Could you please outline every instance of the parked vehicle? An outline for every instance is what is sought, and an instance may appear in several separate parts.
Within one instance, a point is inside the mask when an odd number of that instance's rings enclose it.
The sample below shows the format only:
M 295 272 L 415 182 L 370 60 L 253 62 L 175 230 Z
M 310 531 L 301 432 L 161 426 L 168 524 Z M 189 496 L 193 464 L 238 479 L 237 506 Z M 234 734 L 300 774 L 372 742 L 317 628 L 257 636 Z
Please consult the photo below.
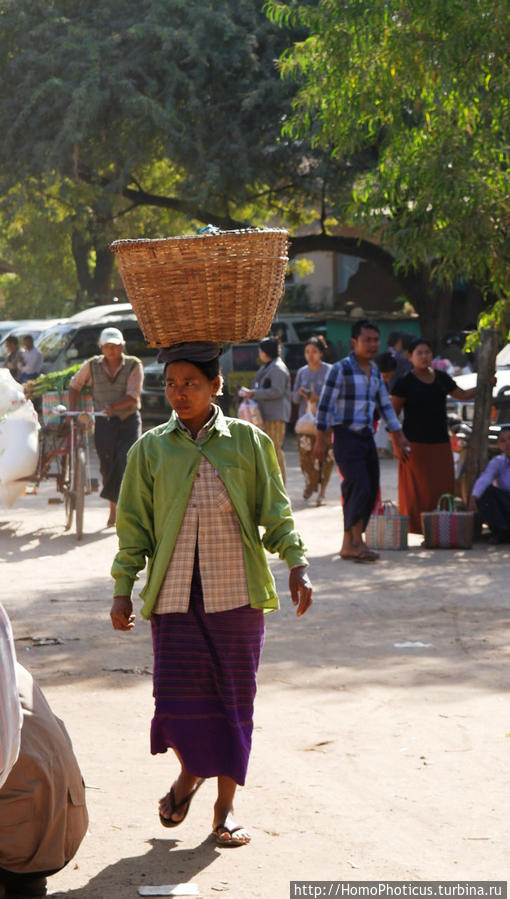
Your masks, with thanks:
M 501 425 L 510 423 L 510 344 L 507 344 L 500 352 L 496 358 L 496 370 L 495 374 L 496 382 L 493 388 L 492 399 L 492 415 L 488 436 L 489 452 L 497 452 L 496 445 Z M 450 414 L 456 415 L 459 422 L 472 423 L 474 415 L 474 401 L 459 402 L 452 398 L 448 399 L 448 410 Z M 455 377 L 455 381 L 459 387 L 466 390 L 476 386 L 477 378 L 476 372 Z
M 122 318 L 128 315 L 134 314 L 131 303 L 111 303 L 87 308 L 76 313 L 70 317 L 70 320 L 84 323 L 102 318 L 106 316 L 112 317 Z
M 35 342 L 39 335 L 52 326 L 64 320 L 61 319 L 46 319 L 38 320 L 22 320 L 11 323 L 11 327 L 6 331 L 0 339 L 0 359 L 4 359 L 7 354 L 6 345 L 6 341 L 9 337 L 13 336 L 17 337 L 22 348 L 22 338 L 26 335 L 31 335 Z
M 0 343 L 7 336 L 12 329 L 16 328 L 19 323 L 18 321 L 0 321 Z
M 154 360 L 156 351 L 147 346 L 135 315 L 131 312 L 125 312 L 121 315 L 108 315 L 86 320 L 72 318 L 43 332 L 36 341 L 36 345 L 43 354 L 42 373 L 63 370 L 76 363 L 84 361 L 92 356 L 99 354 L 98 339 L 102 329 L 110 325 L 119 328 L 123 333 L 126 343 L 126 353 L 139 357 L 144 364 Z

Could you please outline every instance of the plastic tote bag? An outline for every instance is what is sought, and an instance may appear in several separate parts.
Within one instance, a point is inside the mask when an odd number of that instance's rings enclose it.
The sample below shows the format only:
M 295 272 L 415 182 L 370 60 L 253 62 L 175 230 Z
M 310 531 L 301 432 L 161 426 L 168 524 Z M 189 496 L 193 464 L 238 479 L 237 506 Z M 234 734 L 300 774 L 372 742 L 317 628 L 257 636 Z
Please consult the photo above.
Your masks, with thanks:
M 20 737 L 22 722 L 22 712 L 18 692 L 16 673 L 16 659 L 12 632 L 8 616 L 0 603 L 0 787 L 4 784 L 18 756 L 20 745 Z
M 383 501 L 378 514 L 371 517 L 366 530 L 366 540 L 369 546 L 375 549 L 390 550 L 404 550 L 408 548 L 408 534 L 409 518 L 399 514 L 397 509 L 391 501 Z
M 248 421 L 262 429 L 263 427 L 263 419 L 259 408 L 256 402 L 250 398 L 249 399 L 245 398 L 240 403 L 238 411 L 238 418 Z
M 308 401 L 305 413 L 298 418 L 295 424 L 295 433 L 303 435 L 315 436 L 317 432 L 315 421 L 315 415 L 309 402 Z
M 464 549 L 471 548 L 473 539 L 474 517 L 474 512 L 456 511 L 455 506 L 455 497 L 450 494 L 443 494 L 439 499 L 435 511 L 421 513 L 421 521 L 424 538 L 424 546 L 428 548 Z

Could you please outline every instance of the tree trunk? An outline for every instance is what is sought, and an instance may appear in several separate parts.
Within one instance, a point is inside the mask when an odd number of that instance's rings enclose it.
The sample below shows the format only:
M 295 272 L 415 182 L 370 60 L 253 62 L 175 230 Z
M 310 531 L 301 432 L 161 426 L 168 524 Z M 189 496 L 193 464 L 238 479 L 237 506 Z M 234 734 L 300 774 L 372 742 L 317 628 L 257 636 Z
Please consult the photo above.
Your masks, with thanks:
M 465 483 L 467 496 L 469 498 L 475 481 L 488 462 L 488 437 L 491 413 L 493 382 L 496 356 L 498 351 L 498 338 L 496 330 L 491 329 L 482 331 L 481 340 L 481 349 L 479 354 L 477 387 L 472 432 L 469 442 L 466 461 Z
M 85 239 L 80 231 L 73 230 L 71 240 L 72 252 L 75 264 L 80 291 L 83 295 L 88 296 L 93 284 L 89 268 L 89 260 L 91 247 L 90 240 Z
M 93 294 L 90 298 L 95 300 L 98 304 L 111 302 L 112 295 L 111 288 L 112 277 L 115 258 L 108 245 L 100 247 L 96 246 L 96 261 L 93 278 L 92 286 Z
M 92 240 L 83 236 L 79 231 L 73 231 L 72 238 L 72 249 L 80 291 L 80 295 L 86 297 L 88 302 L 93 302 L 99 305 L 110 302 L 112 294 L 111 286 L 114 264 L 114 256 L 109 249 L 108 245 L 93 245 Z M 91 271 L 91 256 L 93 248 L 95 252 L 95 263 L 93 271 Z
M 406 294 L 419 316 L 421 334 L 431 342 L 436 353 L 440 352 L 440 342 L 447 330 L 447 326 L 450 318 L 451 302 L 451 291 L 440 291 L 430 282 L 428 272 L 426 269 L 412 270 L 405 275 L 396 273 L 401 282 Z

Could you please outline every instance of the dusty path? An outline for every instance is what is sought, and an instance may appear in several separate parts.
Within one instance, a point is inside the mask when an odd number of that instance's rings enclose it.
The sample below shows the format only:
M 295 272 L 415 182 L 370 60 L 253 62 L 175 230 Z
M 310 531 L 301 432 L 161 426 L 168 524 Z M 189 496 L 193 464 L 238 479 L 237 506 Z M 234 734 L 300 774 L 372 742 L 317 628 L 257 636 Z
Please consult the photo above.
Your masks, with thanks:
M 408 553 L 386 553 L 376 566 L 340 561 L 338 486 L 336 476 L 329 489 L 330 504 L 318 509 L 305 507 L 296 453 L 288 452 L 289 486 L 299 528 L 309 548 L 317 597 L 310 613 L 298 622 L 287 596 L 285 566 L 274 563 L 283 609 L 269 618 L 256 709 L 254 745 L 247 786 L 238 793 L 237 816 L 254 833 L 251 847 L 219 851 L 209 836 L 215 786 L 208 782 L 199 793 L 183 826 L 171 832 L 160 828 L 156 799 L 167 790 L 176 768 L 170 755 L 152 758 L 148 750 L 148 732 L 152 709 L 150 636 L 147 624 L 139 620 L 134 634 L 114 634 L 108 619 L 111 587 L 108 572 L 117 542 L 110 531 L 100 530 L 107 517 L 105 504 L 95 496 L 88 501 L 83 543 L 62 531 L 63 509 L 46 504 L 51 487 L 21 499 L 13 510 L 0 509 L 1 598 L 12 619 L 20 661 L 33 671 L 56 713 L 66 721 L 87 785 L 91 829 L 73 863 L 50 881 L 50 894 L 78 899 L 130 899 L 140 885 L 195 881 L 202 896 L 287 897 L 291 879 L 506 879 L 508 868 L 508 750 L 510 743 L 508 620 L 509 548 L 478 546 L 467 552 L 426 552 L 415 545 Z M 395 496 L 395 463 L 383 462 L 383 496 Z M 64 642 L 37 647 L 33 637 L 58 638 Z M 405 641 L 431 644 L 421 648 L 396 648 Z

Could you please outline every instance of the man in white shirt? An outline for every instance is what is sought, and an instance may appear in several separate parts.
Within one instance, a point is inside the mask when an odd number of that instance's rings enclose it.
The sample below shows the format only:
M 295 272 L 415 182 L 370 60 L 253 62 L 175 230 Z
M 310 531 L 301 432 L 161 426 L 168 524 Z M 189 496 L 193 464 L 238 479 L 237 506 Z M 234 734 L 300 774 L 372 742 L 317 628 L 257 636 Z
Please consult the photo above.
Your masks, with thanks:
M 33 339 L 32 335 L 28 334 L 23 337 L 24 348 L 21 369 L 20 382 L 25 382 L 37 378 L 41 371 L 43 359 L 42 353 L 34 345 Z

